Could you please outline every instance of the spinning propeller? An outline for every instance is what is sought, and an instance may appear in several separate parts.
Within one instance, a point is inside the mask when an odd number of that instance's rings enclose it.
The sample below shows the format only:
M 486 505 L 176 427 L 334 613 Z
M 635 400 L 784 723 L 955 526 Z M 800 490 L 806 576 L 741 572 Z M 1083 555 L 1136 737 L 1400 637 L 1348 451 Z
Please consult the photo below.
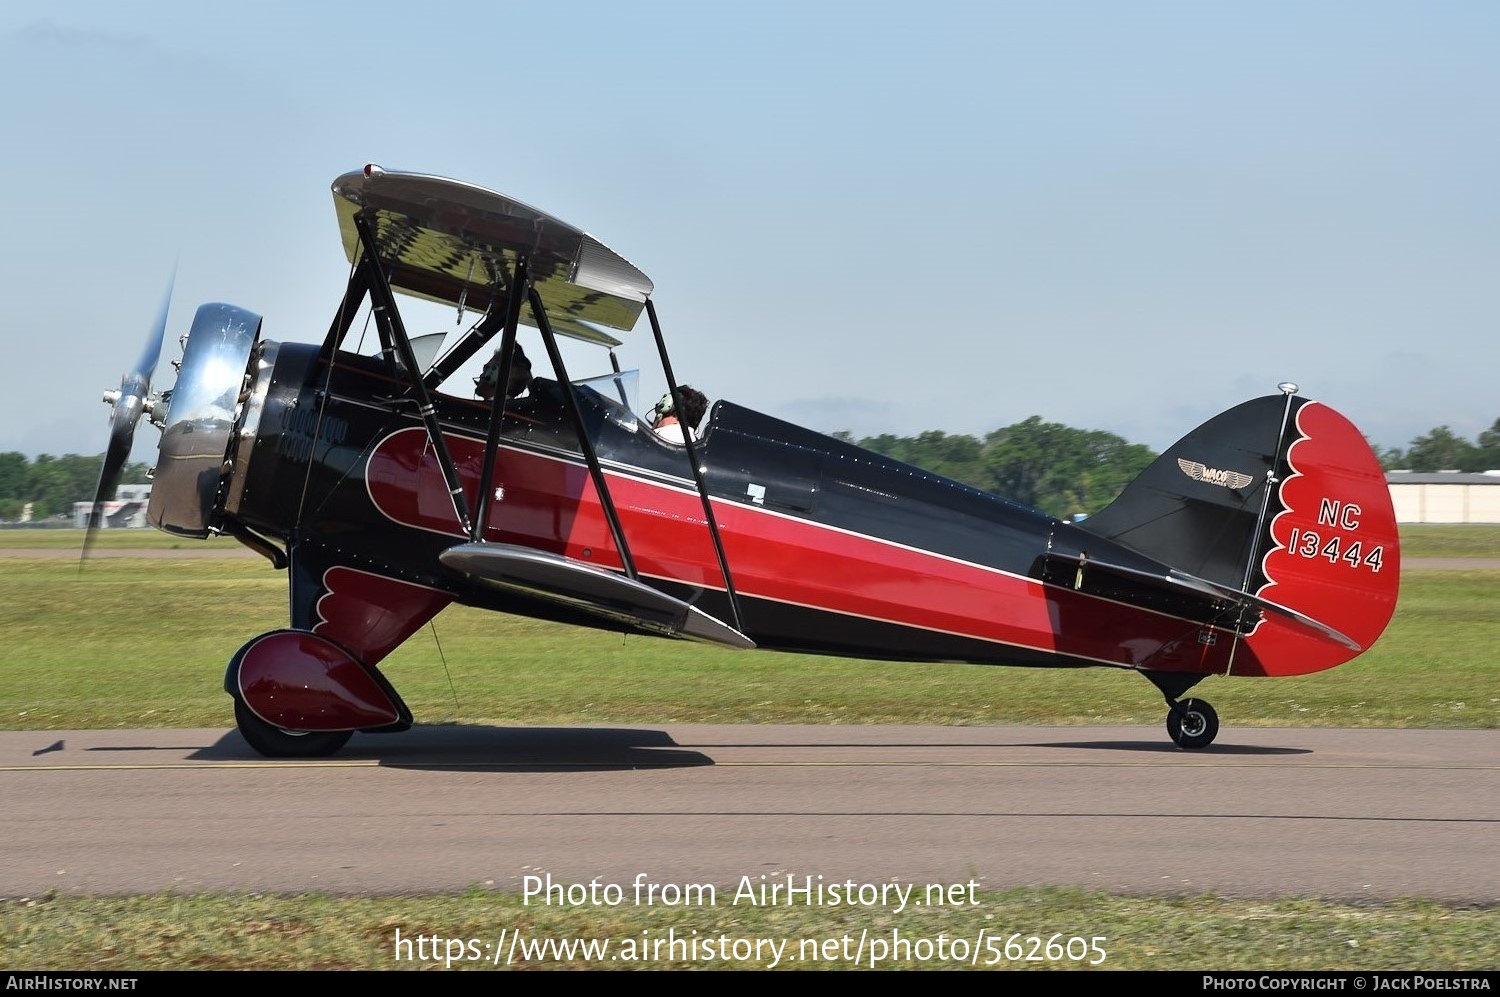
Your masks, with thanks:
M 151 380 L 160 355 L 175 278 L 175 267 L 168 283 L 153 330 L 149 333 L 143 352 L 132 368 L 122 376 L 119 389 L 105 390 L 103 401 L 111 406 L 109 442 L 90 513 L 89 523 L 82 550 L 82 560 L 87 558 L 95 533 L 99 529 L 104 503 L 113 496 L 124 466 L 130 456 L 135 428 L 142 415 L 152 412 L 158 401 L 150 396 Z

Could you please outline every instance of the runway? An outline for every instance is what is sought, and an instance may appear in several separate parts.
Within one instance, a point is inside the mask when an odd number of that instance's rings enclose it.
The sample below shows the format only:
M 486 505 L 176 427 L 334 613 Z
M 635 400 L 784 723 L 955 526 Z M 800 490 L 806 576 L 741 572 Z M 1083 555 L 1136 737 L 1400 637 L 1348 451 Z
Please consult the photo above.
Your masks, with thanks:
M 1156 727 L 728 726 L 667 725 L 632 728 L 421 727 L 401 735 L 358 735 L 340 755 L 322 762 L 271 762 L 254 755 L 236 733 L 217 729 L 0 732 L 0 896 L 227 891 L 410 894 L 485 889 L 520 890 L 530 875 L 563 884 L 676 887 L 766 882 L 975 885 L 980 889 L 1052 885 L 1151 895 L 1214 893 L 1246 897 L 1312 896 L 1351 901 L 1419 897 L 1454 903 L 1496 904 L 1500 891 L 1500 731 L 1225 728 L 1208 750 L 1181 752 Z

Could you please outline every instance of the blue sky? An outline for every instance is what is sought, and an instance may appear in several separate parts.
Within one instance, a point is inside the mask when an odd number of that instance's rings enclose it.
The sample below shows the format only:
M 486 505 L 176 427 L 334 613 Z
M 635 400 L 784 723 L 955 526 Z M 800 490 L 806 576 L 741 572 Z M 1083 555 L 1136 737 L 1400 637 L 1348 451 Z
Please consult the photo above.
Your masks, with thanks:
M 1293 379 L 1389 447 L 1443 424 L 1470 438 L 1500 417 L 1496 375 L 1500 310 L 1500 4 L 1473 2 L 593 3 L 549 4 L 15 3 L 0 10 L 0 92 L 6 94 L 0 325 L 6 347 L 0 451 L 98 453 L 106 440 L 102 393 L 138 353 L 174 262 L 178 268 L 168 342 L 185 330 L 198 303 L 224 300 L 264 314 L 267 338 L 309 341 L 324 335 L 346 273 L 327 184 L 366 163 L 449 176 L 503 191 L 586 229 L 650 274 L 678 376 L 708 392 L 823 431 L 911 434 L 930 429 L 979 434 L 1033 415 L 1162 447 L 1215 412 Z M 653 352 L 643 324 L 620 357 L 649 369 Z

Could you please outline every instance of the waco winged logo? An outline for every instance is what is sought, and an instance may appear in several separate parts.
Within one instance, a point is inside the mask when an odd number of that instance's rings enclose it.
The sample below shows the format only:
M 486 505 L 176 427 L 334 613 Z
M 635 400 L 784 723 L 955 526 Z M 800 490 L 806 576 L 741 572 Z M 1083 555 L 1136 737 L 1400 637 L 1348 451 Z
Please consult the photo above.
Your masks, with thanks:
M 1184 474 L 1196 481 L 1220 486 L 1235 490 L 1241 489 L 1251 484 L 1254 480 L 1252 476 L 1241 472 L 1221 470 L 1208 467 L 1200 462 L 1177 458 L 1177 464 Z

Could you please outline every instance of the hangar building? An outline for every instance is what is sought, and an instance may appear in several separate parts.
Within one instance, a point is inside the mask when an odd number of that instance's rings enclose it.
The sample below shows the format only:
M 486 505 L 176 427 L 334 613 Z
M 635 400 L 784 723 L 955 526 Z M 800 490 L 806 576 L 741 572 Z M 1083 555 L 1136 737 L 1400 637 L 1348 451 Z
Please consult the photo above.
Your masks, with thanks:
M 1431 473 L 1392 470 L 1386 474 L 1398 523 L 1479 523 L 1500 524 L 1500 471 L 1473 473 L 1446 471 Z

